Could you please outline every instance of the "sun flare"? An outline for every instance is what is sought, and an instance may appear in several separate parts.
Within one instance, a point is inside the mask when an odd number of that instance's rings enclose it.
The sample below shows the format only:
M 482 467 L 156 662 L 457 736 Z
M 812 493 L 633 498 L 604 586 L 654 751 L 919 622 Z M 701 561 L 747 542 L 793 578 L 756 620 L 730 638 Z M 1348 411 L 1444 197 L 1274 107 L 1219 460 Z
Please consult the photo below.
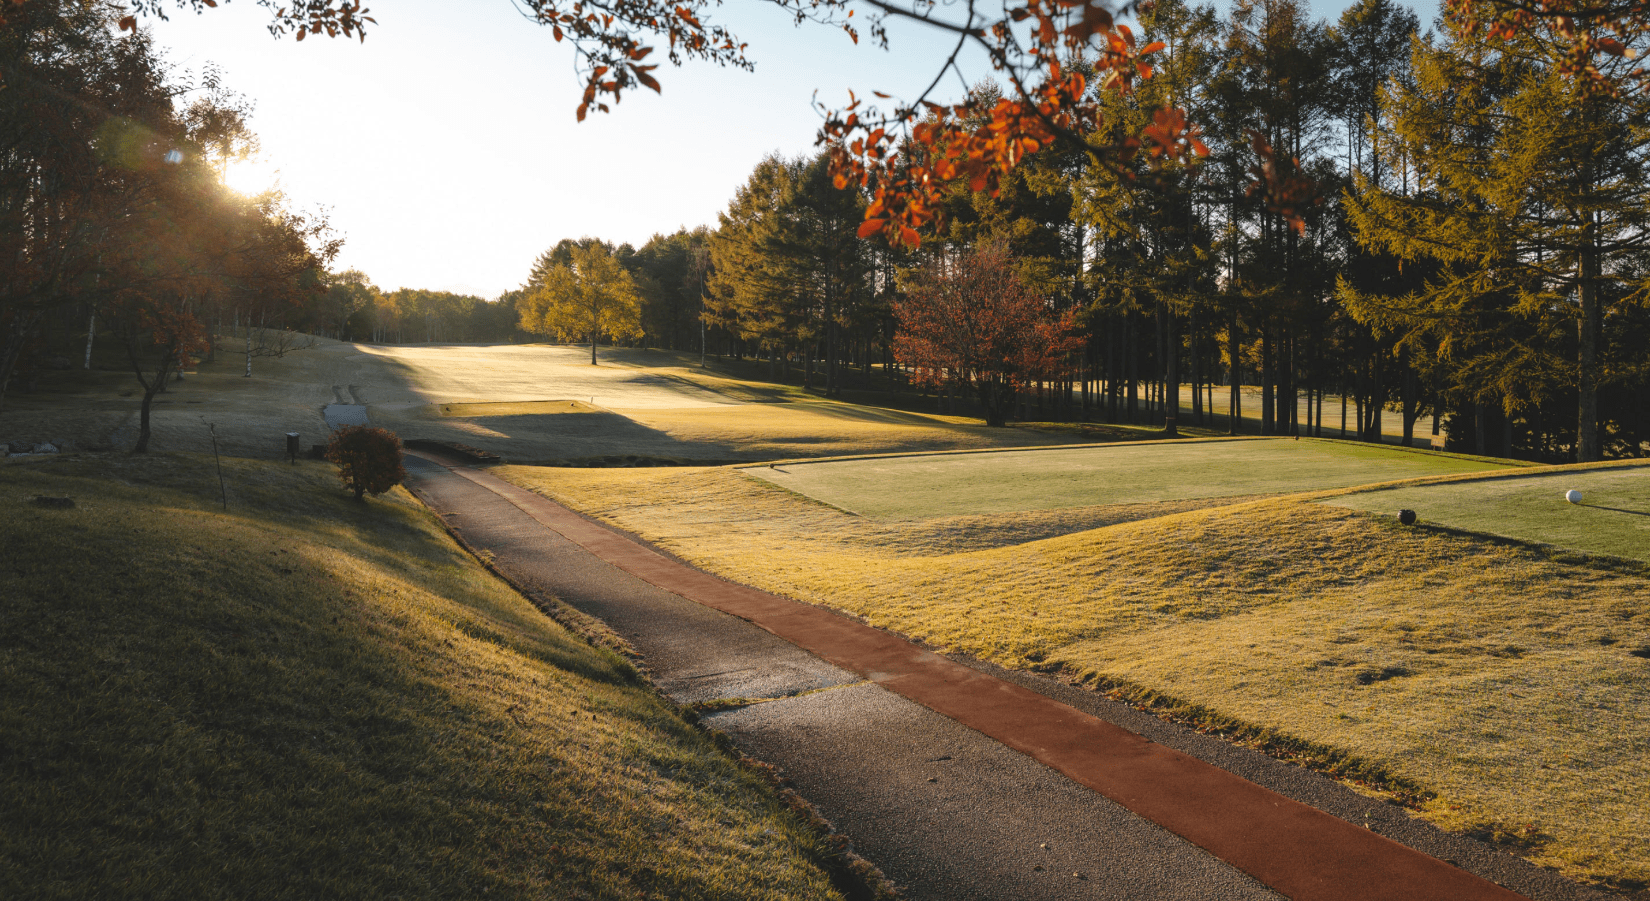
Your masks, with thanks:
M 227 187 L 243 195 L 252 196 L 280 187 L 280 170 L 269 162 L 259 159 L 232 161 L 223 170 L 222 180 Z

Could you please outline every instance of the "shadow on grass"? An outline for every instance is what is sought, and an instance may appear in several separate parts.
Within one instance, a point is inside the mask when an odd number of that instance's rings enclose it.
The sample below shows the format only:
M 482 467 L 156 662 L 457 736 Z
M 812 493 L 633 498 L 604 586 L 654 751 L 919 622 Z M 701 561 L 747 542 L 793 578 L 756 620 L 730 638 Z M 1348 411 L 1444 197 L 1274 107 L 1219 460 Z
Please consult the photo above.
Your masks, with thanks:
M 1650 517 L 1650 512 L 1624 509 L 1593 504 L 1583 504 L 1576 505 L 1588 508 L 1621 513 L 1638 516 L 1645 516 Z

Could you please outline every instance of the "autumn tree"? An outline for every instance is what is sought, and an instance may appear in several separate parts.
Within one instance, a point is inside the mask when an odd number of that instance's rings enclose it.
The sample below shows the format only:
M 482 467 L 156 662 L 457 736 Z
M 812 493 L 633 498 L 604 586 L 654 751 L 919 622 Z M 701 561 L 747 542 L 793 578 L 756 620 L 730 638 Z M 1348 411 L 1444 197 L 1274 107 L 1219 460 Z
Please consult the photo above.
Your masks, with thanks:
M 124 292 L 109 302 L 109 319 L 123 346 L 130 365 L 143 390 L 139 413 L 139 434 L 133 453 L 146 453 L 152 436 L 151 413 L 154 397 L 164 390 L 168 377 L 190 366 L 206 345 L 205 331 L 193 312 L 180 307 L 170 300 L 136 292 Z
M 597 340 L 604 335 L 617 341 L 642 335 L 641 304 L 632 277 L 604 244 L 592 243 L 569 250 L 569 263 L 551 265 L 544 274 L 541 286 L 523 301 L 519 309 L 521 328 L 531 333 L 555 335 L 562 340 L 588 339 L 591 351 L 591 365 L 597 365 Z
M 894 304 L 899 326 L 894 342 L 895 357 L 912 368 L 917 382 L 938 387 L 954 380 L 967 386 L 978 397 L 988 426 L 1004 427 L 1017 394 L 1029 381 L 1052 374 L 1079 342 L 1073 335 L 1076 313 L 1055 314 L 1046 299 L 1025 287 L 1015 272 L 1010 254 L 1000 242 L 952 255 L 940 255 L 908 277 L 904 298 Z

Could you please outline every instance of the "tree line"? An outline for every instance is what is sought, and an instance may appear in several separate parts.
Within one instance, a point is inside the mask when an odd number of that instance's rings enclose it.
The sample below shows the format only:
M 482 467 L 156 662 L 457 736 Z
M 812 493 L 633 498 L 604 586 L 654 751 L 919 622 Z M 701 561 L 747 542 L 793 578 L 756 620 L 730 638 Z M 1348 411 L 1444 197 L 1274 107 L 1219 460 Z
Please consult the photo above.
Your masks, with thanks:
M 258 139 L 248 123 L 254 103 L 229 88 L 211 64 L 194 76 L 171 67 L 147 31 L 120 32 L 118 5 L 74 0 L 30 0 L 0 13 L 0 278 L 0 411 L 11 391 L 32 391 L 51 371 L 93 367 L 95 350 L 103 366 L 113 357 L 135 374 L 143 389 L 138 450 L 147 448 L 152 399 L 197 360 L 215 361 L 221 353 L 243 359 L 248 377 L 257 358 L 279 356 L 306 345 L 312 336 L 379 342 L 501 341 L 521 338 L 513 303 L 411 288 L 382 292 L 360 271 L 329 272 L 343 241 L 331 231 L 325 216 L 296 210 L 278 191 L 246 196 L 224 186 L 229 168 L 258 154 Z
M 115 28 L 120 9 L 107 3 L 43 0 L 8 6 L 0 23 L 0 266 L 0 410 L 15 384 L 29 389 L 43 370 L 67 368 L 78 362 L 61 354 L 66 334 L 83 335 L 86 368 L 98 340 L 113 341 L 144 389 L 138 450 L 147 447 L 150 403 L 169 379 L 203 353 L 216 351 L 208 323 L 230 319 L 246 325 L 246 358 L 278 350 L 289 339 L 269 333 L 287 310 L 322 292 L 325 268 L 340 246 L 324 217 L 295 211 L 276 192 L 246 197 L 222 186 L 226 167 L 256 151 L 256 138 L 246 125 L 251 103 L 225 86 L 210 66 L 194 83 L 181 81 L 144 32 L 121 37 Z
M 763 159 L 710 230 L 656 237 L 640 250 L 606 247 L 635 278 L 635 329 L 613 335 L 689 351 L 701 348 L 800 367 L 803 380 L 832 395 L 848 384 L 926 385 L 945 395 L 981 386 L 960 348 L 935 357 L 933 316 L 902 309 L 918 286 L 944 284 L 972 264 L 986 280 L 1004 258 L 1021 286 L 1042 299 L 1046 322 L 1069 320 L 1070 345 L 1032 369 L 1019 363 L 984 374 L 1013 387 L 1008 405 L 1023 417 L 1159 424 L 1172 434 L 1186 405 L 1193 424 L 1238 432 L 1247 413 L 1263 435 L 1340 435 L 1379 441 L 1390 420 L 1407 443 L 1442 426 L 1453 450 L 1553 461 L 1642 454 L 1650 433 L 1650 260 L 1648 256 L 1650 104 L 1631 59 L 1650 49 L 1650 38 L 1635 33 L 1596 55 L 1589 78 L 1573 78 L 1573 36 L 1538 29 L 1421 31 L 1415 14 L 1391 0 L 1360 0 L 1332 23 L 1313 19 L 1299 0 L 1237 0 L 1226 14 L 1179 0 L 1153 0 L 1139 9 L 1141 40 L 1164 45 L 1151 59 L 1153 75 L 1126 92 L 1093 88 L 1111 132 L 1089 137 L 1096 147 L 1157 128 L 1198 142 L 1199 152 L 1155 155 L 1148 144 L 1125 162 L 1058 143 L 1025 159 L 992 191 L 955 183 L 943 196 L 942 229 L 913 247 L 858 239 L 871 197 L 832 175 L 827 156 Z M 1002 93 L 982 83 L 967 102 L 985 128 Z M 1266 195 L 1274 188 L 1306 200 L 1286 210 Z M 547 255 L 524 291 L 530 297 L 554 263 Z

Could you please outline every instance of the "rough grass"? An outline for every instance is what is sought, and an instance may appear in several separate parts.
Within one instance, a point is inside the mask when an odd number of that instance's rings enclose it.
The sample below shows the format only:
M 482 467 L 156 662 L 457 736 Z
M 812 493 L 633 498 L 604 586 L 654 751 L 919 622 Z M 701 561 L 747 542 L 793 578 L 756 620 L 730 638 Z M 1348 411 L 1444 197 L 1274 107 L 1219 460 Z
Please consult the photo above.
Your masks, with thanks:
M 732 469 L 592 471 L 505 468 L 508 478 L 642 535 L 694 563 L 742 582 L 863 615 L 878 626 L 1011 666 L 1060 669 L 1083 681 L 1169 697 L 1214 715 L 1343 752 L 1424 799 L 1420 814 L 1445 827 L 1507 842 L 1537 862 L 1579 877 L 1630 889 L 1650 882 L 1650 815 L 1650 661 L 1631 653 L 1650 646 L 1650 580 L 1645 571 L 1447 531 L 1402 528 L 1393 521 L 1292 497 L 1183 511 L 1035 541 L 1034 514 L 982 516 L 967 524 L 981 539 L 958 541 L 958 520 L 875 522 L 846 514 Z
M 1523 464 L 1349 442 L 1278 439 L 1235 439 L 1043 449 L 803 463 L 749 470 L 750 474 L 837 507 L 874 519 L 905 519 L 1052 509 L 1100 504 L 1124 504 L 1290 492 L 1430 476 L 1494 470 Z
M 0 464 L 0 877 L 0 897 L 13 898 L 839 898 L 819 863 L 828 850 L 765 788 L 637 681 L 622 659 L 574 639 L 457 549 L 431 516 L 399 489 L 365 505 L 349 501 L 326 465 L 225 461 L 230 509 L 221 511 L 210 457 L 162 456 L 146 459 L 111 456 Z M 72 509 L 34 506 L 35 496 L 73 497 Z
M 1650 463 L 1622 462 L 1504 478 L 1451 482 L 1374 490 L 1326 499 L 1323 503 L 1394 516 L 1399 509 L 1415 509 L 1421 522 L 1620 557 L 1650 562 Z M 1581 505 L 1567 503 L 1563 494 L 1572 488 L 1584 492 Z

